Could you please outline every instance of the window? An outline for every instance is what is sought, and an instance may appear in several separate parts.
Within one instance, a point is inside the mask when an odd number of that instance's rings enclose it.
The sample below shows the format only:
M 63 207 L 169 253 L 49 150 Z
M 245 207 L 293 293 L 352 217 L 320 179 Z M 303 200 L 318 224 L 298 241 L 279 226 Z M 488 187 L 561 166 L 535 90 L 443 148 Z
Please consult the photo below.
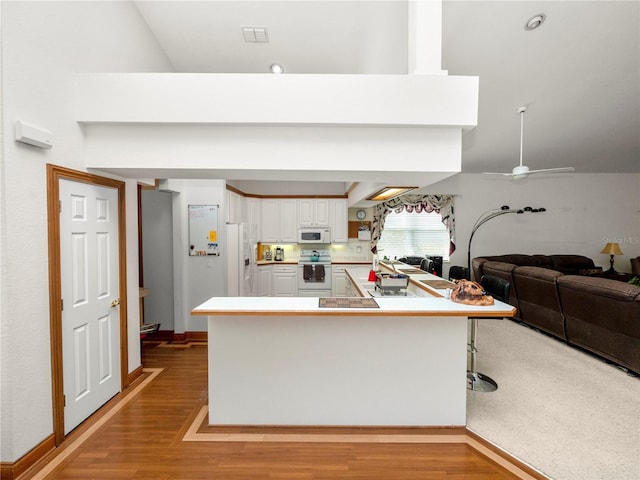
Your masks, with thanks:
M 386 217 L 382 233 L 377 245 L 380 258 L 386 257 L 391 259 L 409 256 L 442 256 L 444 261 L 449 261 L 449 234 L 440 214 L 433 212 L 410 213 L 403 210 L 400 214 L 392 212 Z

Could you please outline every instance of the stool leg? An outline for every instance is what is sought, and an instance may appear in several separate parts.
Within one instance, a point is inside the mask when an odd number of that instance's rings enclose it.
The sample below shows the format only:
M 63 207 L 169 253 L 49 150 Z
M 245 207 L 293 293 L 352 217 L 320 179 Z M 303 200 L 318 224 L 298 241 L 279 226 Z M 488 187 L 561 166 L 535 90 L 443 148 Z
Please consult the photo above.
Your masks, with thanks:
M 470 318 L 470 341 L 468 345 L 468 351 L 470 355 L 470 369 L 467 373 L 467 388 L 474 391 L 491 392 L 497 390 L 498 386 L 496 382 L 488 376 L 476 371 L 476 357 L 477 351 L 476 346 L 478 318 Z

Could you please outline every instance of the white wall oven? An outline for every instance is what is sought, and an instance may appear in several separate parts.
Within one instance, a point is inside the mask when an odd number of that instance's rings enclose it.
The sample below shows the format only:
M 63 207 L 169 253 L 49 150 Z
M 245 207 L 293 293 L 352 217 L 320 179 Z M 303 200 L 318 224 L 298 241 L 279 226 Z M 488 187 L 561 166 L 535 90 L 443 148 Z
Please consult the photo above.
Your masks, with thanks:
M 332 275 L 331 268 L 331 258 L 328 250 L 305 250 L 301 250 L 298 266 L 298 296 L 317 297 L 331 297 L 331 279 Z

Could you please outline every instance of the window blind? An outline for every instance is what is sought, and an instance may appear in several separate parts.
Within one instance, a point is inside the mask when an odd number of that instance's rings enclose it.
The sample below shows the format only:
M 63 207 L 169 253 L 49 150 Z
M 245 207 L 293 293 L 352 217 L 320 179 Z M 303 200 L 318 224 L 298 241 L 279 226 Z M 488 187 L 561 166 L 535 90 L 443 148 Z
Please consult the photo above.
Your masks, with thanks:
M 398 213 L 392 212 L 386 218 L 381 236 L 378 245 L 378 250 L 381 256 L 392 259 L 408 256 L 442 256 L 444 261 L 449 261 L 449 235 L 440 214 L 433 212 L 409 213 L 405 211 Z

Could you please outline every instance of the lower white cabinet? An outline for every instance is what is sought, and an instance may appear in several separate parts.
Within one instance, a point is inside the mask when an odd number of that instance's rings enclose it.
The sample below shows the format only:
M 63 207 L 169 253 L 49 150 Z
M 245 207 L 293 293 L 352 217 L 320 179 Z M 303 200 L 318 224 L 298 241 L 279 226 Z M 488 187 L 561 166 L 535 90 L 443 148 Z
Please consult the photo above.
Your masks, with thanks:
M 350 281 L 345 272 L 345 270 L 351 268 L 360 267 L 363 265 L 332 265 L 332 296 L 337 297 L 348 297 L 357 296 L 355 290 L 352 286 Z
M 346 267 L 342 266 L 332 265 L 332 296 L 337 297 L 346 297 L 346 283 L 347 279 L 345 271 Z
M 272 276 L 272 265 L 264 265 L 258 267 L 258 296 L 271 296 Z
M 290 297 L 297 296 L 298 292 L 297 279 L 297 265 L 272 265 L 272 276 L 271 295 L 277 297 Z
M 344 296 L 347 297 L 354 297 L 359 296 L 356 292 L 356 290 L 353 285 L 350 279 L 345 274 L 344 289 Z

